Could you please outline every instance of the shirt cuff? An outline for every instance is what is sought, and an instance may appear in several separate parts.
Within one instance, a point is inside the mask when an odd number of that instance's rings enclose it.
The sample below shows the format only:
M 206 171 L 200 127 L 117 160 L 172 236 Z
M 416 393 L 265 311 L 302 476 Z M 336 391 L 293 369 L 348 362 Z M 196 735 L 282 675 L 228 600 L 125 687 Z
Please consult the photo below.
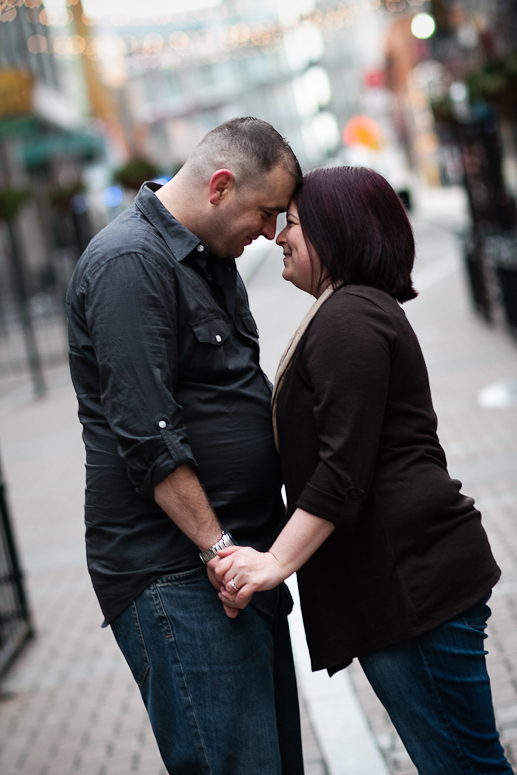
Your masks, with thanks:
M 338 528 L 349 530 L 353 529 L 365 498 L 366 492 L 360 488 L 351 486 L 344 490 L 341 498 L 318 489 L 309 483 L 304 489 L 296 504 L 296 506 L 314 515 L 332 522 Z
M 148 469 L 144 478 L 137 490 L 143 497 L 154 500 L 154 488 L 182 465 L 187 464 L 197 471 L 198 467 L 193 453 L 187 441 L 185 428 L 174 429 L 166 416 L 161 416 L 155 422 L 167 450 L 160 454 Z

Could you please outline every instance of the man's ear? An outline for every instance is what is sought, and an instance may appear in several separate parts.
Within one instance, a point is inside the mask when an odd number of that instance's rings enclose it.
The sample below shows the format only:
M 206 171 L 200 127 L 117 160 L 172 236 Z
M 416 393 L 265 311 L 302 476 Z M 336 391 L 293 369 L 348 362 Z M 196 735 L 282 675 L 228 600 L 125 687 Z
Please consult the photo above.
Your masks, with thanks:
M 235 184 L 234 176 L 232 172 L 227 169 L 222 169 L 215 171 L 210 180 L 209 187 L 209 197 L 211 205 L 218 205 L 225 199 L 233 188 Z

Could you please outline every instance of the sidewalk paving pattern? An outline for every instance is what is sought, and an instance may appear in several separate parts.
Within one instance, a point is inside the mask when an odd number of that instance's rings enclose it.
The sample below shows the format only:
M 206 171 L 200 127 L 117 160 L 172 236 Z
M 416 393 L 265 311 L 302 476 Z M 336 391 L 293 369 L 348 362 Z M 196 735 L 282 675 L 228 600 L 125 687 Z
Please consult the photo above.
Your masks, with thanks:
M 101 616 L 86 570 L 83 543 L 83 450 L 76 414 L 75 399 L 64 368 L 51 372 L 51 392 L 41 401 L 0 402 L 0 446 L 16 530 L 38 633 L 2 682 L 0 700 L 0 772 L 4 775 L 127 775 L 165 775 L 139 694 L 110 632 L 100 629 Z M 475 497 L 504 577 L 491 600 L 493 615 L 489 625 L 488 658 L 499 725 L 508 756 L 517 766 L 517 528 L 515 517 L 517 502 L 517 410 L 482 410 L 476 402 L 479 389 L 502 378 L 517 378 L 517 349 L 502 330 L 489 328 L 471 313 L 454 238 L 446 230 L 416 222 L 420 252 L 415 274 L 422 295 L 405 307 L 426 355 L 439 423 L 439 435 L 447 453 L 451 474 L 463 480 L 465 492 Z M 289 335 L 310 304 L 310 298 L 279 280 L 281 254 L 272 251 L 250 283 L 251 305 L 261 331 L 264 367 L 271 377 Z M 356 664 L 348 671 L 376 741 L 393 775 L 414 775 L 414 769 L 383 710 Z M 311 722 L 315 708 L 302 702 L 306 775 L 334 775 L 324 761 Z M 342 728 L 342 747 L 353 745 Z

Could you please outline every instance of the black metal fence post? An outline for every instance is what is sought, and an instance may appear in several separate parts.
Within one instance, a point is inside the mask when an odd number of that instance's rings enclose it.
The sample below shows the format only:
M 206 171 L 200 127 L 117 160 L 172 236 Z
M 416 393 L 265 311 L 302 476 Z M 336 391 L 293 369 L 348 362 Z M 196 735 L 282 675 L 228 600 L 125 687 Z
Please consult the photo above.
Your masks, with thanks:
M 0 674 L 4 671 L 28 639 L 33 636 L 34 632 L 24 584 L 24 579 L 19 560 L 11 523 L 0 459 Z

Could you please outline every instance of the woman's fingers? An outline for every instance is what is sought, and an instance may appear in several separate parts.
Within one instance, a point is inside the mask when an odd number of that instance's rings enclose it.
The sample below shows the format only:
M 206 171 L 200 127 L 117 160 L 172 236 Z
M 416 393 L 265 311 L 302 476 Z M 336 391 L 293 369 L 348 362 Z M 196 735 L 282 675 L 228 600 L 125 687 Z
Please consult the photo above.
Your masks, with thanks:
M 227 557 L 223 558 L 218 555 L 208 562 L 208 566 L 215 574 L 220 580 L 224 574 L 226 574 L 228 570 L 231 566 L 233 561 L 231 557 Z
M 243 548 L 241 547 L 236 545 L 232 545 L 219 550 L 217 556 L 223 558 L 241 550 Z
M 239 603 L 259 589 L 269 589 L 278 584 L 283 579 L 277 560 L 268 552 L 259 552 L 250 547 L 237 547 L 233 546 L 223 550 L 209 563 L 221 585 L 221 593 L 228 595 L 228 600 L 235 600 Z M 241 593 L 243 587 L 247 587 L 246 591 Z

